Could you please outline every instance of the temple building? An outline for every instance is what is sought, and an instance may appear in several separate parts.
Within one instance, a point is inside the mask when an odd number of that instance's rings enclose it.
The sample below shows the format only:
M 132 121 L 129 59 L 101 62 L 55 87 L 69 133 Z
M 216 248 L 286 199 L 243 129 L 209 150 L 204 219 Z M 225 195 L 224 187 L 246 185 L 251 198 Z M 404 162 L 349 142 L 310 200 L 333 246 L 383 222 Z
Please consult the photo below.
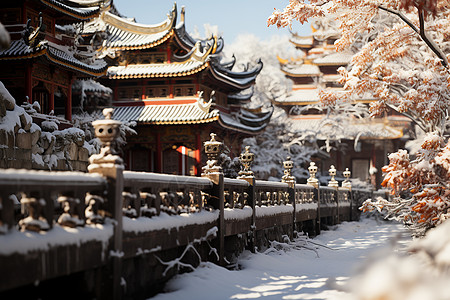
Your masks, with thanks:
M 16 100 L 19 105 L 24 102 L 38 103 L 42 114 L 49 114 L 61 116 L 61 123 L 69 127 L 72 116 L 72 86 L 75 80 L 82 78 L 94 78 L 105 75 L 108 66 L 103 59 L 96 59 L 91 50 L 84 47 L 78 47 L 77 34 L 77 24 L 81 27 L 83 22 L 99 16 L 101 8 L 110 6 L 109 1 L 92 0 L 88 1 L 76 0 L 67 1 L 57 0 L 5 0 L 0 2 L 0 21 L 10 33 L 11 39 L 11 44 L 9 48 L 0 51 L 0 66 L 1 70 L 0 79 Z
M 114 118 L 126 122 L 136 122 L 137 135 L 127 136 L 127 144 L 124 150 L 126 168 L 138 171 L 148 171 L 187 175 L 199 175 L 206 159 L 201 157 L 202 143 L 210 138 L 210 133 L 214 132 L 228 147 L 230 157 L 237 157 L 241 150 L 241 139 L 257 134 L 263 130 L 270 119 L 272 111 L 262 112 L 243 109 L 252 96 L 252 87 L 256 78 L 263 66 L 260 60 L 243 72 L 233 72 L 234 58 L 225 60 L 222 52 L 224 44 L 223 38 L 215 36 L 205 39 L 196 39 L 187 33 L 185 25 L 185 11 L 183 6 L 179 14 L 175 4 L 165 20 L 154 25 L 144 25 L 122 16 L 117 11 L 110 9 L 103 10 L 99 17 L 85 24 L 83 30 L 83 39 L 86 44 L 93 45 L 103 56 L 109 65 L 106 76 L 100 82 L 113 90 L 112 104 L 115 108 Z
M 344 170 L 348 168 L 353 171 L 353 178 L 358 178 L 379 188 L 382 176 L 381 168 L 388 163 L 387 154 L 404 146 L 412 131 L 411 120 L 397 114 L 390 113 L 382 118 L 358 118 L 350 114 L 329 118 L 326 111 L 320 106 L 319 91 L 331 91 L 337 93 L 343 90 L 343 86 L 338 82 L 340 76 L 337 71 L 339 67 L 346 67 L 350 62 L 352 54 L 336 52 L 334 42 L 341 36 L 334 21 L 317 19 L 312 25 L 312 36 L 300 36 L 293 32 L 290 41 L 299 51 L 299 56 L 295 58 L 286 58 L 278 57 L 281 69 L 289 79 L 293 81 L 292 92 L 285 97 L 273 99 L 273 104 L 284 109 L 292 120 L 292 130 L 310 132 L 323 148 L 328 148 L 330 157 L 316 162 L 322 172 L 322 175 L 326 175 L 331 164 L 335 165 L 338 170 Z M 357 116 L 358 107 L 368 106 L 370 102 L 375 100 L 369 95 L 355 99 L 347 108 L 354 111 Z M 330 141 L 338 141 L 335 146 L 329 145 Z

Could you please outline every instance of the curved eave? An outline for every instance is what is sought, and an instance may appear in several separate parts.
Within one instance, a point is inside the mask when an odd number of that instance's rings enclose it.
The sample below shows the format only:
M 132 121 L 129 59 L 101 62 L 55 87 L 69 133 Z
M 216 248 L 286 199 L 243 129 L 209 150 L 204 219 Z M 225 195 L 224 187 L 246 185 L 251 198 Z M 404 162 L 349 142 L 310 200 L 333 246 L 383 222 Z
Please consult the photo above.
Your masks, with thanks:
M 298 74 L 292 73 L 283 69 L 280 69 L 281 71 L 290 77 L 308 77 L 319 76 L 322 74 L 320 73 L 316 73 L 302 74 Z
M 75 71 L 82 73 L 86 75 L 93 76 L 97 77 L 105 75 L 107 70 L 107 64 L 105 63 L 103 67 L 96 68 L 92 66 L 83 63 L 74 59 L 74 60 L 65 59 L 62 55 L 58 55 L 51 50 L 47 48 L 46 51 L 46 55 L 47 59 L 55 63 Z M 57 49 L 54 51 L 63 51 Z
M 314 60 L 314 64 L 318 66 L 347 66 L 349 62 L 322 62 L 324 63 L 316 62 Z
M 237 123 L 237 120 L 232 119 L 231 117 L 221 113 L 219 118 L 218 121 L 221 126 L 230 130 L 231 130 L 247 134 L 251 136 L 259 133 L 265 129 L 267 125 L 267 123 L 257 127 L 253 127 L 245 125 L 241 123 Z M 227 120 L 228 117 L 231 120 Z
M 266 113 L 264 116 L 257 118 L 251 118 L 241 114 L 239 115 L 238 116 L 241 122 L 246 125 L 253 124 L 257 124 L 257 126 L 260 126 L 269 122 L 274 111 L 273 105 L 271 111 L 267 112 Z
M 107 70 L 107 66 L 105 63 L 105 66 L 97 69 L 79 62 L 75 61 L 71 61 L 59 56 L 54 54 L 46 48 L 41 49 L 35 52 L 22 55 L 12 56 L 14 55 L 0 57 L 0 61 L 9 60 L 23 60 L 30 59 L 38 57 L 44 57 L 48 60 L 53 63 L 64 67 L 71 70 L 87 75 L 97 77 L 105 75 Z
M 162 78 L 179 77 L 183 77 L 192 75 L 197 73 L 200 72 L 205 69 L 209 66 L 209 62 L 206 62 L 202 65 L 192 70 L 182 72 L 166 73 L 148 73 L 136 74 L 122 75 L 118 75 L 108 76 L 108 78 L 113 79 L 134 79 L 155 78 Z
M 316 104 L 320 102 L 318 101 L 281 101 L 273 100 L 270 101 L 275 105 L 280 106 L 302 106 Z
M 196 40 L 189 35 L 186 30 L 184 22 L 178 24 L 175 28 L 174 32 L 174 36 L 180 47 L 181 46 L 184 50 L 189 51 L 193 48 L 196 42 Z
M 177 14 L 176 3 L 174 6 L 170 14 L 166 20 L 158 24 L 150 25 L 146 25 L 128 21 L 123 18 L 108 12 L 103 13 L 101 16 L 104 22 L 121 30 L 132 33 L 141 35 L 150 34 L 154 34 L 159 33 L 165 31 L 171 31 L 173 28 L 176 21 Z
M 256 66 L 254 66 L 252 70 L 240 72 L 237 72 L 231 71 L 225 67 L 224 67 L 218 62 L 214 62 L 212 65 L 215 71 L 221 73 L 226 76 L 235 79 L 242 79 L 246 78 L 255 77 L 260 73 L 263 67 L 263 64 L 261 60 L 259 60 Z
M 94 18 L 94 17 L 98 17 L 100 13 L 100 6 L 95 9 L 83 11 L 80 11 L 75 8 L 69 6 L 64 4 L 57 1 L 47 0 L 40 0 L 40 2 L 49 7 L 55 10 L 64 14 L 72 17 L 78 20 L 82 20 L 83 21 Z
M 149 49 L 157 46 L 163 43 L 173 36 L 173 30 L 170 30 L 163 36 L 159 39 L 155 41 L 153 41 L 149 43 L 135 44 L 137 45 L 128 44 L 124 43 L 124 45 L 116 46 L 107 45 L 102 47 L 100 50 L 107 49 L 119 51 L 117 50 L 138 50 Z
M 139 124 L 158 125 L 185 125 L 202 124 L 214 122 L 219 120 L 219 116 L 215 116 L 207 119 L 202 120 L 178 121 L 164 121 L 144 122 L 139 122 Z

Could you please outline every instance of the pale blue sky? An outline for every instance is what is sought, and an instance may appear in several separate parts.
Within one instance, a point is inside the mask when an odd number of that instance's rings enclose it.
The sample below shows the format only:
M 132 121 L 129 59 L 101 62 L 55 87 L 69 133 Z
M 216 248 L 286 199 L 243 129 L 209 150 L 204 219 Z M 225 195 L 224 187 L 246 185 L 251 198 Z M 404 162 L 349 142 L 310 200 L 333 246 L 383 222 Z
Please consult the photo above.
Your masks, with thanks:
M 275 8 L 282 9 L 288 4 L 289 0 L 221 0 L 217 1 L 205 0 L 177 0 L 178 12 L 184 5 L 186 9 L 186 26 L 188 31 L 192 32 L 195 25 L 202 36 L 205 34 L 203 24 L 207 23 L 218 26 L 219 32 L 221 32 L 226 44 L 232 43 L 239 34 L 251 33 L 264 40 L 269 38 L 273 35 L 289 35 L 288 29 L 277 29 L 276 26 L 267 27 L 267 19 Z M 172 8 L 174 1 L 162 0 L 113 0 L 119 12 L 128 17 L 135 17 L 137 22 L 147 24 L 155 24 L 164 20 L 166 15 Z M 308 35 L 310 32 L 308 25 L 302 27 L 297 23 L 293 28 L 295 31 L 303 35 Z

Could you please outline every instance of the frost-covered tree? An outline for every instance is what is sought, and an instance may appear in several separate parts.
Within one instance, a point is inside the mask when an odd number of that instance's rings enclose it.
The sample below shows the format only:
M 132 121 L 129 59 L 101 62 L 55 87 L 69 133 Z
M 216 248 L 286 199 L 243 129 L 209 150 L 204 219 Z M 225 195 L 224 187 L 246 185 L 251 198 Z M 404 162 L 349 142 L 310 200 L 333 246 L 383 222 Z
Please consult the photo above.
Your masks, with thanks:
M 293 173 L 299 180 L 305 180 L 308 176 L 306 169 L 309 163 L 311 156 L 317 153 L 318 149 L 315 138 L 316 134 L 295 130 L 290 125 L 290 120 L 283 109 L 274 106 L 274 111 L 269 125 L 264 132 L 252 138 L 248 138 L 243 141 L 243 146 L 251 146 L 250 150 L 255 154 L 255 160 L 251 169 L 256 173 L 256 177 L 260 179 L 280 180 L 283 174 L 282 163 L 289 155 L 294 162 L 295 166 Z M 272 106 L 271 101 L 276 98 L 286 96 L 292 88 L 292 81 L 286 78 L 280 67 L 277 55 L 281 57 L 289 57 L 297 55 L 297 51 L 289 42 L 287 36 L 276 36 L 269 40 L 262 41 L 253 35 L 240 35 L 232 45 L 227 45 L 224 51 L 229 58 L 234 54 L 238 59 L 235 64 L 236 70 L 243 70 L 248 67 L 241 62 L 262 60 L 264 67 L 256 79 L 251 104 L 252 108 L 261 106 L 266 109 Z
M 411 159 L 406 151 L 402 150 L 390 155 L 390 164 L 382 170 L 387 173 L 383 184 L 391 187 L 395 197 L 393 202 L 367 202 L 365 207 L 388 208 L 388 215 L 411 225 L 418 235 L 448 218 L 450 169 L 446 159 L 450 156 L 446 127 L 449 116 L 449 86 L 450 81 L 447 54 L 449 49 L 450 19 L 449 1 L 369 0 L 351 1 L 329 0 L 312 0 L 307 3 L 297 0 L 290 0 L 289 4 L 283 11 L 275 10 L 268 20 L 268 25 L 275 24 L 280 27 L 290 26 L 294 19 L 304 24 L 309 18 L 329 16 L 339 16 L 339 28 L 343 36 L 335 42 L 337 50 L 352 48 L 358 51 L 353 57 L 349 67 L 339 69 L 346 93 L 333 94 L 325 92 L 320 95 L 323 103 L 332 105 L 337 101 L 350 101 L 354 95 L 371 94 L 376 100 L 370 105 L 371 115 L 380 115 L 390 108 L 411 118 L 420 128 L 429 133 L 415 159 Z

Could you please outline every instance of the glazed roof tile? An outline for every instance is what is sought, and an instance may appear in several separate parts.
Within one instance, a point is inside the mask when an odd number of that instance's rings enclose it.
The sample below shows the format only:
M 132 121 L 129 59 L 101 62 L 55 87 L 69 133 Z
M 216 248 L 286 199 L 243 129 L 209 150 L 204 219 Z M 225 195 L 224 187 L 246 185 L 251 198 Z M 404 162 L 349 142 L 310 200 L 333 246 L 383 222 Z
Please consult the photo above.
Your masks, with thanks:
M 87 64 L 75 58 L 70 52 L 60 48 L 59 46 L 50 42 L 41 43 L 35 48 L 26 45 L 24 41 L 20 39 L 11 42 L 10 48 L 4 50 L 0 50 L 0 59 L 27 59 L 39 56 L 44 56 L 52 62 L 82 73 L 95 76 L 103 75 L 107 68 L 107 63 L 103 60 L 97 60 L 95 64 Z
M 208 62 L 206 60 L 205 62 L 193 60 L 190 60 L 184 63 L 180 63 L 150 64 L 136 64 L 125 66 L 117 66 L 109 67 L 107 72 L 107 76 L 112 79 L 146 78 L 157 77 L 187 76 L 198 72 L 204 69 L 208 66 Z
M 161 105 L 131 106 L 115 107 L 114 112 L 114 119 L 122 121 L 134 121 L 140 123 L 148 123 L 157 125 L 174 124 L 188 124 L 209 123 L 217 120 L 219 115 L 219 111 L 214 109 L 210 112 L 205 112 L 201 110 L 197 102 L 193 103 L 187 104 Z
M 100 6 L 98 5 L 82 7 L 81 6 L 82 3 L 78 3 L 78 7 L 71 6 L 66 4 L 61 1 L 57 0 L 40 0 L 40 2 L 51 8 L 64 13 L 73 17 L 80 20 L 85 20 L 94 17 L 99 14 L 100 10 Z
M 317 65 L 309 64 L 300 64 L 300 65 L 292 63 L 293 64 L 286 64 L 281 67 L 281 70 L 286 73 L 293 76 L 309 76 L 316 75 L 318 76 L 322 73 Z
M 337 53 L 337 52 L 315 59 L 314 59 L 313 63 L 320 65 L 346 65 L 351 62 L 352 54 L 350 53 Z

